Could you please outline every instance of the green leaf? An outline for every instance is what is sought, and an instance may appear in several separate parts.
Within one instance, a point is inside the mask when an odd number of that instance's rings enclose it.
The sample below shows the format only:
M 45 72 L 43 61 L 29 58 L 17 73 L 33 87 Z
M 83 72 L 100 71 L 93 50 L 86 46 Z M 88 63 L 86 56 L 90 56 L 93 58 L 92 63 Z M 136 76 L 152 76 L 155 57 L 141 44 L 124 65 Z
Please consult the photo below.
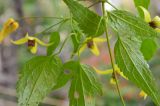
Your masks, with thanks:
M 71 68 L 72 66 L 73 68 L 74 62 L 70 61 L 65 63 L 64 62 L 63 67 L 64 71 L 62 71 L 58 78 L 57 83 L 54 87 L 53 89 L 56 90 L 54 89 L 58 89 L 62 87 L 72 78 L 73 74 L 72 70 L 70 70 Z
M 66 85 L 69 80 L 71 79 L 71 74 L 67 71 L 69 70 L 64 70 L 59 76 L 57 82 L 58 83 L 54 86 L 53 90 L 55 90 L 60 88 Z
M 60 37 L 59 32 L 53 32 L 50 37 L 50 39 L 49 43 L 54 43 L 52 45 L 47 48 L 47 55 L 52 55 L 53 51 L 56 49 L 60 42 Z
M 139 13 L 142 18 L 144 17 L 143 12 L 140 8 L 139 10 L 139 6 L 143 6 L 144 8 L 148 9 L 150 2 L 150 0 L 134 0 L 134 3 L 137 8 L 137 9 Z
M 109 19 L 109 24 L 112 28 L 123 36 L 138 36 L 136 37 L 142 39 L 151 38 L 158 37 L 158 33 L 145 22 L 140 18 L 139 18 L 128 12 L 119 10 L 116 10 L 108 13 Z
M 135 6 L 137 7 L 142 6 L 147 9 L 148 9 L 150 2 L 150 0 L 134 0 Z
M 146 60 L 150 60 L 153 56 L 157 50 L 158 48 L 158 47 L 155 41 L 151 39 L 147 39 L 143 41 L 140 49 L 143 55 Z
M 94 69 L 87 65 L 81 64 L 78 62 L 70 62 L 70 65 L 68 65 L 68 68 L 73 71 L 73 77 L 71 83 L 70 91 L 69 92 L 70 106 L 95 106 L 95 96 L 98 94 L 102 94 L 102 92 L 100 84 L 98 81 L 94 72 L 95 72 Z
M 137 39 L 132 37 L 133 38 L 121 38 L 119 37 L 117 42 L 115 46 L 115 55 L 116 61 L 120 69 L 128 79 L 134 83 L 151 97 L 152 100 L 158 105 L 160 105 L 160 94 L 156 87 L 155 80 L 152 74 L 150 68 L 149 70 L 149 66 L 142 55 L 142 53 L 140 51 L 140 43 Z
M 17 85 L 18 99 L 18 106 L 38 106 L 39 102 L 41 102 L 47 94 L 51 92 L 53 87 L 56 85 L 59 74 L 63 71 L 62 66 L 61 60 L 57 57 L 41 56 L 37 56 L 27 62 L 23 68 L 23 69 L 20 73 L 20 80 L 19 80 Z
M 99 36 L 103 34 L 104 33 L 104 29 L 103 24 L 104 22 L 100 16 L 99 16 L 95 13 L 91 11 L 87 8 L 80 4 L 76 1 L 70 0 L 62 0 L 66 3 L 70 10 L 73 15 L 73 19 L 77 22 L 79 26 L 83 31 L 83 33 L 87 34 L 87 36 Z

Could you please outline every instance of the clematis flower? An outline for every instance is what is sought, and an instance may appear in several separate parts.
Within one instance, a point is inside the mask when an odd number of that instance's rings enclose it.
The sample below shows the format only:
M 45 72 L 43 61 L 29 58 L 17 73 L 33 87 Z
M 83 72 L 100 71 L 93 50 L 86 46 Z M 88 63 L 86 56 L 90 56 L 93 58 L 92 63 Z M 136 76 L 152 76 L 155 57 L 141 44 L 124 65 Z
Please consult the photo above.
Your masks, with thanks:
M 145 100 L 147 98 L 147 94 L 143 91 L 142 90 L 139 94 L 139 96 L 144 98 Z
M 99 74 L 103 75 L 108 74 L 112 74 L 112 78 L 110 80 L 110 84 L 116 85 L 114 84 L 116 84 L 115 77 L 113 73 L 113 69 L 106 70 L 102 71 L 104 70 L 99 70 L 94 67 L 95 71 Z M 117 74 L 118 74 L 125 79 L 128 80 L 128 79 L 123 73 L 123 71 L 122 73 L 117 65 L 114 66 L 114 67 Z M 147 94 L 143 91 L 142 90 L 139 94 L 140 97 L 144 97 L 145 100 L 147 98 Z
M 115 79 L 113 72 L 113 69 L 103 70 L 105 71 L 97 69 L 94 67 L 95 71 L 99 74 L 103 75 L 108 74 L 112 74 L 112 78 L 110 80 L 111 85 L 112 84 L 116 84 Z M 114 67 L 117 74 L 118 74 L 124 78 L 124 79 L 128 80 L 128 79 L 123 73 L 123 71 L 122 73 L 117 65 L 114 66 Z
M 144 15 L 144 20 L 153 28 L 158 32 L 160 32 L 160 17 L 158 16 L 157 16 L 152 19 L 151 20 L 151 16 L 148 10 L 141 6 L 140 5 L 140 9 L 143 11 Z
M 20 39 L 16 41 L 11 40 L 12 43 L 16 45 L 19 45 L 27 43 L 28 45 L 28 47 L 31 52 L 31 53 L 35 54 L 37 52 L 37 48 L 38 44 L 39 44 L 43 46 L 49 46 L 53 44 L 54 43 L 48 44 L 46 44 L 40 40 L 38 38 L 29 36 L 28 33 L 27 33 L 25 37 Z
M 0 44 L 8 35 L 9 37 L 9 33 L 10 34 L 16 30 L 19 26 L 18 22 L 17 22 L 13 19 L 11 18 L 7 20 L 4 24 L 0 32 Z
M 79 51 L 80 55 L 86 48 L 89 48 L 92 53 L 97 56 L 100 54 L 99 51 L 98 46 L 97 48 L 97 43 L 101 43 L 106 41 L 106 39 L 102 38 L 92 38 L 90 37 L 86 39 L 83 44 Z

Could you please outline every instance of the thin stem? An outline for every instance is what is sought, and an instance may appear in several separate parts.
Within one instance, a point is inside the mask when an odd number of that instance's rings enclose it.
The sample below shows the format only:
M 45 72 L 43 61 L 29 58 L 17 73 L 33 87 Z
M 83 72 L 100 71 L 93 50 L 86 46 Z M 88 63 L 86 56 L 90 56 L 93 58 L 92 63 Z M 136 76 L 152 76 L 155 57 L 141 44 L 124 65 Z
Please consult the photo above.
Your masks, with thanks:
M 57 53 L 53 54 L 56 55 L 60 54 L 63 48 L 70 36 L 68 37 L 66 37 L 62 44 L 62 45 Z
M 19 18 L 19 20 L 26 19 L 38 19 L 36 18 L 42 19 L 40 18 L 45 19 L 65 19 L 62 17 L 48 17 L 50 16 L 46 17 L 48 16 L 43 17 L 37 16 L 33 16 L 29 17 L 23 17 Z
M 120 90 L 118 83 L 118 78 L 117 80 L 116 72 L 114 64 L 114 60 L 112 54 L 110 43 L 109 36 L 108 37 L 108 32 L 106 23 L 106 19 L 104 19 L 105 23 L 104 22 L 105 31 L 107 42 L 108 47 L 109 51 L 110 58 L 113 70 L 113 74 L 115 78 L 117 90 L 122 102 L 123 106 L 125 106 L 125 104 L 122 96 Z M 105 18 L 106 15 L 105 10 L 105 3 L 106 2 L 102 1 L 102 5 L 103 17 Z
M 37 35 L 45 33 L 47 31 L 55 26 L 59 25 L 59 24 L 68 20 L 68 19 L 64 20 L 63 20 L 57 23 L 50 26 L 44 30 L 38 33 L 31 35 L 33 36 L 37 36 Z
M 62 27 L 67 21 L 68 19 L 69 21 L 69 18 L 65 20 L 64 19 L 63 23 L 61 23 L 57 30 L 58 31 L 60 31 Z

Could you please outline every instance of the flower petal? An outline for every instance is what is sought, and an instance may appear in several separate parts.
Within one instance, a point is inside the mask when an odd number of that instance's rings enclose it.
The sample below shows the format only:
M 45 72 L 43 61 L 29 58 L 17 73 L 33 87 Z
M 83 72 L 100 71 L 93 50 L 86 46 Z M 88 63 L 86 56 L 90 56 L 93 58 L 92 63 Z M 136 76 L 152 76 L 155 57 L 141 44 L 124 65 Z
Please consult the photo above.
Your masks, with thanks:
M 160 32 L 160 28 L 156 28 L 155 30 L 156 32 Z
M 94 67 L 94 68 L 96 72 L 97 73 L 103 75 L 108 74 L 112 74 L 113 72 L 113 70 L 112 69 L 106 70 L 102 71 L 104 70 L 100 70 Z
M 144 98 L 145 100 L 147 98 L 147 94 L 143 91 L 142 90 L 139 94 L 139 96 Z
M 36 54 L 38 45 L 36 42 L 34 47 L 29 48 L 31 52 L 31 53 Z
M 153 18 L 153 22 L 155 23 L 157 27 L 160 27 L 160 17 L 158 16 L 157 16 Z
M 20 25 L 16 22 L 14 22 L 10 27 L 10 33 L 11 33 L 16 30 L 17 30 L 17 29 L 19 26 Z
M 114 78 L 111 78 L 110 80 L 110 84 L 115 85 L 116 85 L 116 82 Z
M 92 48 L 89 48 L 94 55 L 98 56 L 100 54 L 99 51 L 99 50 L 95 42 L 92 43 L 94 43 Z
M 14 21 L 14 19 L 13 18 L 9 18 L 4 24 L 3 26 L 6 27 L 4 26 L 9 26 L 11 22 L 12 24 Z
M 8 35 L 17 29 L 19 26 L 18 22 L 17 22 L 13 19 L 11 18 L 7 20 L 6 23 L 4 23 L 2 30 L 3 35 L 6 36 Z
M 5 38 L 1 32 L 0 33 L 0 44 L 4 39 Z
M 37 38 L 35 38 L 36 42 L 43 46 L 49 46 L 53 44 L 54 43 L 47 44 Z
M 115 67 L 115 69 L 118 74 L 125 79 L 128 80 L 128 78 L 124 75 L 122 71 L 121 72 L 119 68 L 116 64 Z
M 105 42 L 108 41 L 104 38 L 93 38 L 93 42 L 97 42 L 97 43 L 101 42 Z
M 141 6 L 138 7 L 143 11 L 144 15 L 144 19 L 147 23 L 151 22 L 151 17 L 149 12 L 148 11 L 148 10 Z
M 0 33 L 0 44 L 4 39 L 5 38 L 11 33 L 16 30 L 19 26 L 19 24 L 13 19 L 11 18 L 7 20 L 4 24 Z
M 27 39 L 29 38 L 25 37 L 23 38 L 22 38 L 18 40 L 15 41 L 11 40 L 11 44 L 12 43 L 16 45 L 20 45 L 25 43 L 29 40 Z
M 35 37 L 29 36 L 28 37 L 28 33 L 26 36 L 27 36 L 28 40 L 35 40 Z

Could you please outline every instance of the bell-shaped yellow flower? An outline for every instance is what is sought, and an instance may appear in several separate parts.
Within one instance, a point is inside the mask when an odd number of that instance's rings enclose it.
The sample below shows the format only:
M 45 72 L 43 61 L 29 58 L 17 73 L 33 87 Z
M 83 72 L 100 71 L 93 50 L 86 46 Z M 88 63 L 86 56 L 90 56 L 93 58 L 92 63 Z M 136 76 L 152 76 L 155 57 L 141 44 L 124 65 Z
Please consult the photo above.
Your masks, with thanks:
M 142 90 L 139 94 L 139 96 L 144 98 L 145 100 L 147 98 L 147 94 L 143 91 Z
M 140 5 L 140 9 L 143 11 L 144 15 L 144 20 L 153 28 L 158 32 L 160 32 L 160 17 L 158 16 L 157 16 L 152 19 L 151 20 L 151 16 L 148 10 L 141 6 Z
M 4 24 L 1 31 L 0 32 L 0 44 L 4 39 L 5 38 L 10 34 L 16 30 L 19 26 L 18 22 L 17 22 L 13 19 L 11 18 L 7 20 L 5 24 L 4 22 Z
M 46 44 L 40 40 L 38 38 L 29 36 L 28 33 L 27 33 L 25 37 L 20 39 L 16 41 L 11 40 L 12 43 L 16 45 L 19 45 L 27 43 L 28 45 L 28 47 L 31 52 L 31 53 L 35 54 L 37 52 L 37 48 L 38 44 L 39 44 L 43 46 L 49 46 L 53 44 L 54 43 L 48 44 Z
M 101 41 L 101 43 L 106 41 L 106 39 L 102 38 L 92 38 L 90 37 L 86 39 L 81 47 L 79 51 L 80 55 L 86 48 L 89 48 L 92 53 L 97 56 L 100 54 L 99 51 L 98 46 L 97 48 L 97 43 L 100 43 Z
M 94 68 L 97 73 L 102 75 L 109 74 L 113 74 L 113 69 L 103 70 L 105 71 L 97 69 L 94 67 Z M 128 80 L 128 79 L 123 73 L 123 71 L 122 73 L 117 65 L 114 65 L 114 66 L 116 73 L 123 77 L 124 79 Z M 112 79 L 110 79 L 113 81 L 109 81 L 111 82 L 115 81 L 113 79 L 114 79 L 113 75 L 112 75 Z
M 111 85 L 112 84 L 116 84 L 115 79 L 113 72 L 113 69 L 104 70 L 103 72 L 103 70 L 99 70 L 95 68 L 94 68 L 97 73 L 103 75 L 108 74 L 112 74 L 112 78 L 110 80 Z M 122 73 L 117 65 L 114 66 L 114 67 L 117 74 L 118 74 L 125 79 L 128 80 L 128 79 L 123 73 L 123 71 Z
M 95 71 L 99 74 L 103 75 L 108 74 L 112 74 L 112 78 L 110 80 L 110 84 L 111 84 L 115 85 L 116 83 L 115 78 L 113 73 L 113 69 L 104 70 L 103 72 L 103 70 L 99 70 L 94 67 Z M 117 65 L 114 66 L 114 67 L 117 74 L 118 74 L 124 78 L 124 79 L 128 80 L 128 79 L 123 73 L 123 71 L 122 73 Z M 143 91 L 142 90 L 139 94 L 140 97 L 144 97 L 145 100 L 147 98 L 147 94 Z

